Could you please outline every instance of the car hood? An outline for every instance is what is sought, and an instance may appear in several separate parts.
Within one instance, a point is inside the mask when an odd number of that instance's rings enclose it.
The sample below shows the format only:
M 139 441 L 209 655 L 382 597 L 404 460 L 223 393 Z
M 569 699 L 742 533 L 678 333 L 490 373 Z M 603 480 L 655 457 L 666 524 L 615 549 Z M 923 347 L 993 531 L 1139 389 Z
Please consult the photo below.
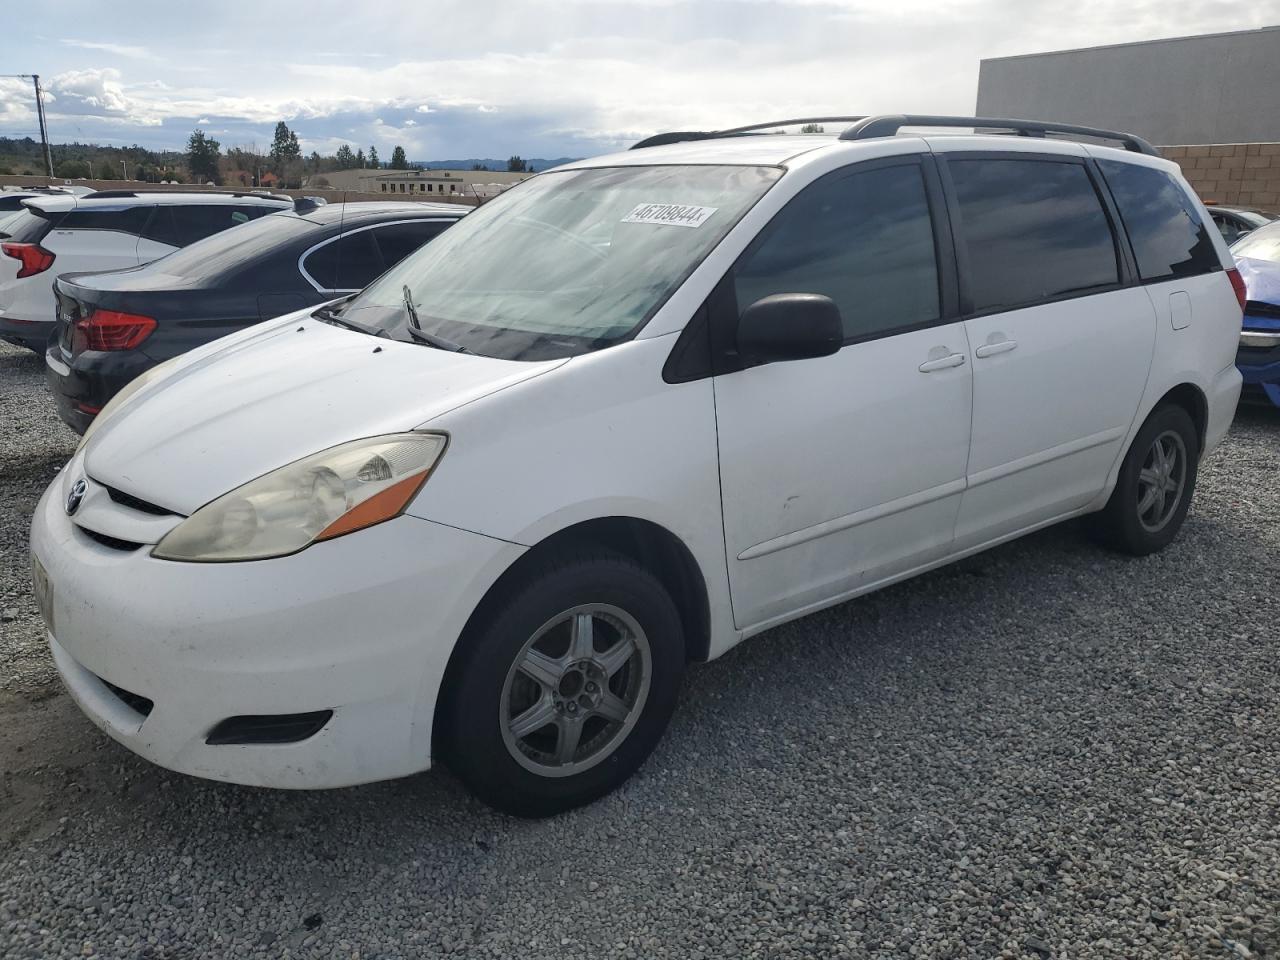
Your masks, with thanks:
M 1270 261 L 1237 256 L 1236 263 L 1246 286 L 1248 300 L 1280 305 L 1280 264 Z
M 560 366 L 565 360 L 529 363 L 458 354 L 371 336 L 319 322 L 304 311 L 263 324 L 183 356 L 142 388 L 94 431 L 84 450 L 86 472 L 96 480 L 174 512 L 186 514 L 250 480 L 303 457 L 350 440 L 413 429 L 457 407 Z

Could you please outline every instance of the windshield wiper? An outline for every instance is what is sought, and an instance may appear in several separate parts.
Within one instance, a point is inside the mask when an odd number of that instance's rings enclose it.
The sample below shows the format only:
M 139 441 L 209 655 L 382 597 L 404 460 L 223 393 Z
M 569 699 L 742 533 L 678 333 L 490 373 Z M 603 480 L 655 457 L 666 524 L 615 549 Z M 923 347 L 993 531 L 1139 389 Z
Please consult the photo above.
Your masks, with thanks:
M 324 322 L 344 327 L 376 337 L 389 338 L 389 334 L 384 328 L 367 326 L 340 315 L 329 308 L 321 308 L 313 313 L 312 316 Z
M 407 331 L 418 341 L 436 348 L 461 354 L 475 355 L 474 351 L 460 344 L 427 332 L 416 326 L 409 326 Z
M 439 349 L 462 354 L 473 354 L 473 352 L 464 346 L 430 333 L 422 329 L 418 314 L 412 298 L 412 291 L 406 283 L 402 288 L 402 297 L 405 310 L 410 322 L 408 332 L 418 341 Z

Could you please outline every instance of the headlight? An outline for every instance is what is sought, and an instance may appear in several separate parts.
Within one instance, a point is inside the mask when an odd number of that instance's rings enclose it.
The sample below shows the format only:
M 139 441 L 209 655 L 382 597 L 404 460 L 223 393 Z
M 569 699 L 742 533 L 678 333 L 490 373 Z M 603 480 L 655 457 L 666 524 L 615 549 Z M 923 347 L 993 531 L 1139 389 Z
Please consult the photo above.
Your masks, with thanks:
M 114 396 L 93 419 L 82 436 L 76 449 L 77 453 L 82 450 L 95 430 L 118 410 L 133 394 L 165 372 L 179 358 L 175 357 L 145 371 L 131 381 Z
M 317 541 L 334 538 L 399 516 L 417 492 L 441 456 L 448 440 L 442 434 L 410 433 L 366 439 L 339 445 L 285 466 L 248 483 L 200 508 L 162 538 L 151 554 L 158 558 L 183 561 L 241 561 L 283 556 L 300 550 Z

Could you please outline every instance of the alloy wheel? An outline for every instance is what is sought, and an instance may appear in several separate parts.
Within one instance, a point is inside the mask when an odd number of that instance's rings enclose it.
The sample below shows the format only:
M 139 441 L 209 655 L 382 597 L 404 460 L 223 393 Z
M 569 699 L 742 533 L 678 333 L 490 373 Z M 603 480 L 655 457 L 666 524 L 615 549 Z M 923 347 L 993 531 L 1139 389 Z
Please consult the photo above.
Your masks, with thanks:
M 1138 475 L 1138 489 L 1137 512 L 1140 525 L 1149 533 L 1156 533 L 1165 527 L 1178 508 L 1185 485 L 1187 470 L 1187 450 L 1182 436 L 1174 430 L 1167 430 L 1156 437 L 1145 458 Z
M 564 777 L 583 772 L 608 758 L 624 741 L 643 711 L 652 676 L 652 659 L 649 640 L 636 620 L 620 608 L 605 604 L 586 604 L 564 611 L 543 625 L 522 647 L 508 671 L 502 693 L 499 718 L 504 742 L 513 758 L 529 771 L 545 777 Z

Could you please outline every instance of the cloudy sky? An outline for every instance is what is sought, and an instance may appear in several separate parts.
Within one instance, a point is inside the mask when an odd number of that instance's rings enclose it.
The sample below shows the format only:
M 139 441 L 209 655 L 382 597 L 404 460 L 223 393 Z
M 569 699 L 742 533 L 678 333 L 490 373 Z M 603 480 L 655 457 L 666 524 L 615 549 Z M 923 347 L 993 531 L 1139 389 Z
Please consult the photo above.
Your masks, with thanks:
M 986 57 L 1280 24 L 1280 0 L 1077 0 L 1071 3 L 1018 0 L 520 0 L 294 2 L 222 0 L 195 16 L 185 2 L 47 0 L 37 16 L 6 17 L 0 36 L 0 71 L 40 72 L 47 91 L 51 140 L 74 140 L 180 148 L 197 124 L 226 146 L 268 143 L 276 120 L 285 119 L 307 150 L 330 153 L 341 143 L 377 147 L 384 159 L 401 143 L 412 159 L 584 156 L 606 152 L 657 130 L 724 126 L 803 114 L 893 112 L 972 113 L 979 60 Z M 26 82 L 0 79 L 0 136 L 39 136 L 32 95 Z

